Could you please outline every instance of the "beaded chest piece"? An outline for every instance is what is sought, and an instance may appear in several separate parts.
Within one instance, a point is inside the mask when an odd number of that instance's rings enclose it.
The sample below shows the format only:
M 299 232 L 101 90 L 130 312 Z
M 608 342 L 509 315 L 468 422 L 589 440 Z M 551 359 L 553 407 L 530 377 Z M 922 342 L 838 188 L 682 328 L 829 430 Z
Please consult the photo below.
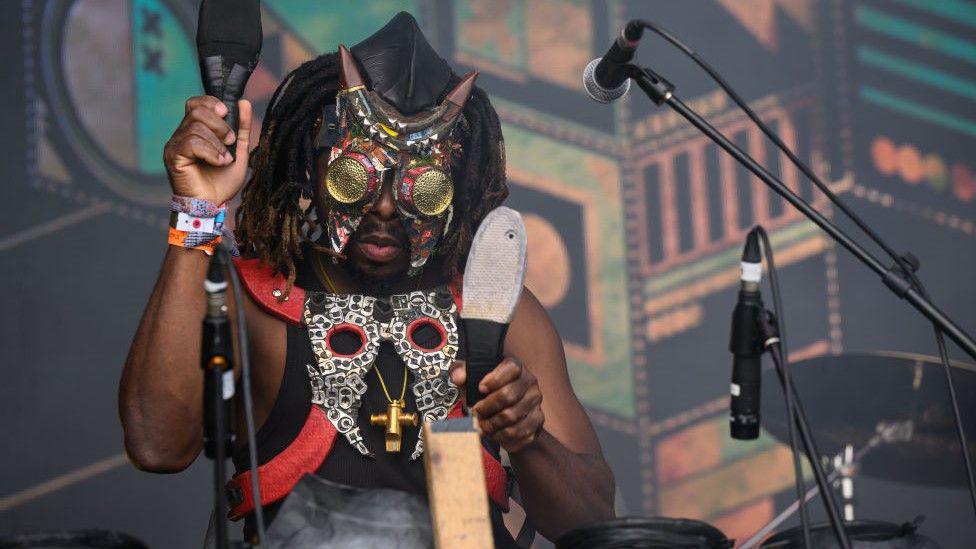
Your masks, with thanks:
M 366 445 L 359 428 L 358 417 L 362 397 L 366 391 L 366 376 L 376 361 L 381 342 L 389 340 L 413 377 L 411 386 L 422 421 L 433 421 L 446 418 L 459 395 L 458 389 L 449 378 L 449 369 L 458 353 L 459 337 L 457 319 L 458 310 L 449 287 L 443 286 L 434 289 L 422 290 L 380 298 L 362 295 L 310 292 L 306 295 L 303 318 L 308 330 L 316 363 L 307 365 L 312 391 L 312 402 L 323 409 L 332 425 L 363 455 L 372 456 L 372 451 Z M 357 337 L 360 343 L 358 349 L 350 353 L 340 353 L 333 348 L 332 338 L 341 333 L 347 333 Z M 414 336 L 418 329 L 426 326 L 436 329 L 440 336 L 439 342 L 431 348 L 420 345 Z M 423 453 L 423 438 L 419 436 L 410 460 L 416 460 Z

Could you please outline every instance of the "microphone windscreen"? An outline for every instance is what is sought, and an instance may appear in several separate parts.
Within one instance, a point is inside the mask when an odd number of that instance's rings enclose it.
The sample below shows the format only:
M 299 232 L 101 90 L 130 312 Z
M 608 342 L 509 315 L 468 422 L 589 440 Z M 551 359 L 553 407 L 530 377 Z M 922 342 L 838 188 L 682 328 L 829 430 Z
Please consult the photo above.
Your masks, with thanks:
M 225 60 L 252 69 L 256 64 L 261 50 L 262 34 L 260 0 L 201 0 L 197 32 L 197 43 L 198 53 L 201 59 L 218 55 L 223 56 Z

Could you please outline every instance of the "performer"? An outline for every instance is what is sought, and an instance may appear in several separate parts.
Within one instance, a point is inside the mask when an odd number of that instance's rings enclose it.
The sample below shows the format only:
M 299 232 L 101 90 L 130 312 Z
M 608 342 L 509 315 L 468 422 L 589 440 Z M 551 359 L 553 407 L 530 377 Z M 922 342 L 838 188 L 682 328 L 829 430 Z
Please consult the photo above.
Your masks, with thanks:
M 213 96 L 188 99 L 185 117 L 165 147 L 164 158 L 174 193 L 169 244 L 160 274 L 133 341 L 120 384 L 120 410 L 128 455 L 139 468 L 155 472 L 179 472 L 194 462 L 202 447 L 202 377 L 199 365 L 204 279 L 213 245 L 220 240 L 225 205 L 244 186 L 234 234 L 242 257 L 235 263 L 247 291 L 243 305 L 249 328 L 261 487 L 268 520 L 302 475 L 311 472 L 338 483 L 367 488 L 394 488 L 426 496 L 419 422 L 460 415 L 465 366 L 455 360 L 463 344 L 457 318 L 464 294 L 460 274 L 478 222 L 507 197 L 504 149 L 499 122 L 485 92 L 474 85 L 476 73 L 459 79 L 426 40 L 412 16 L 401 12 L 377 33 L 352 48 L 314 58 L 288 75 L 272 97 L 245 185 L 251 125 L 251 104 L 241 100 L 235 163 L 226 148 L 235 137 L 222 119 L 225 109 Z M 591 425 L 570 384 L 561 341 L 544 308 L 526 288 L 504 342 L 504 359 L 479 385 L 485 396 L 473 409 L 486 436 L 507 451 L 528 518 L 549 540 L 581 524 L 612 517 L 613 479 Z M 229 484 L 233 517 L 252 521 L 253 502 L 244 447 L 233 457 L 239 473 Z M 496 511 L 508 508 L 506 472 L 486 453 L 488 491 Z M 398 412 L 403 439 L 390 441 L 384 435 Z M 500 537 L 500 514 L 493 512 L 498 545 L 513 542 Z

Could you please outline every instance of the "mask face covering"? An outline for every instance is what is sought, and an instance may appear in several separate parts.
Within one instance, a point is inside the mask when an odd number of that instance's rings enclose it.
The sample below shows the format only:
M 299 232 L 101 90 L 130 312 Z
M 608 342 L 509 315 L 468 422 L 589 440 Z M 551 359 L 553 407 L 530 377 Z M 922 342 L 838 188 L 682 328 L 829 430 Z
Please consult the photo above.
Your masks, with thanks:
M 367 90 L 352 55 L 344 45 L 339 48 L 341 75 L 340 86 L 335 107 L 340 139 L 331 149 L 324 177 L 319 179 L 329 210 L 326 219 L 330 245 L 335 252 L 341 253 L 366 212 L 370 210 L 382 191 L 384 182 L 390 181 L 399 215 L 411 244 L 410 276 L 419 274 L 450 222 L 454 192 L 449 162 L 458 149 L 451 137 L 465 103 L 473 89 L 476 72 L 469 73 L 450 91 L 442 102 L 431 109 L 409 116 L 404 115 L 377 93 Z

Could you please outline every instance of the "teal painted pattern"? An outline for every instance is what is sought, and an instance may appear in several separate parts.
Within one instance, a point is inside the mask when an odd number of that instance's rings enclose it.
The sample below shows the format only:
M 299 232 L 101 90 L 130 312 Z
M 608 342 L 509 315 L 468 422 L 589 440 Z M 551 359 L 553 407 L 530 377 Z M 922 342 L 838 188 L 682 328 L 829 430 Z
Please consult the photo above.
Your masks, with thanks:
M 865 86 L 860 89 L 859 95 L 863 100 L 905 115 L 976 138 L 976 122 L 958 116 L 944 111 L 920 104 L 914 101 L 888 93 L 873 87 Z
M 264 0 L 262 4 L 267 12 L 287 27 L 310 49 L 319 54 L 336 50 L 340 43 L 352 45 L 371 35 L 397 13 L 406 10 L 415 16 L 420 24 L 424 23 L 417 14 L 417 2 L 413 0 L 371 0 L 367 2 L 355 0 L 330 0 L 326 2 L 311 2 L 307 0 Z
M 921 48 L 938 52 L 953 58 L 976 64 L 976 43 L 966 40 L 945 32 L 921 25 L 899 17 L 894 16 L 879 10 L 862 6 L 858 6 L 855 11 L 854 16 L 856 23 L 868 29 L 896 39 L 911 43 Z
M 960 0 L 894 0 L 898 3 L 948 19 L 954 22 L 976 27 L 976 4 Z
M 134 116 L 137 145 L 137 169 L 148 174 L 163 174 L 162 149 L 184 114 L 184 105 L 187 98 L 202 93 L 195 44 L 184 28 L 161 0 L 131 0 L 133 62 Z M 147 20 L 158 13 L 159 25 L 147 25 Z
M 866 64 L 881 69 L 966 98 L 976 100 L 976 83 L 943 71 L 868 47 L 860 47 L 857 51 L 858 60 Z

